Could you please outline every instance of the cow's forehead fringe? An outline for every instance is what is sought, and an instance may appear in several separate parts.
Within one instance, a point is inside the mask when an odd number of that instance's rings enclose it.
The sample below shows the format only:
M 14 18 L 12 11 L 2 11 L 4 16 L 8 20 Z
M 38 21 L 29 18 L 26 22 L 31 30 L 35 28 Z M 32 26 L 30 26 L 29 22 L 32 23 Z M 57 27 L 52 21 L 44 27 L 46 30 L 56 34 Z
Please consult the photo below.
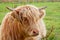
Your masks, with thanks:
M 29 21 L 34 21 L 35 22 L 36 20 L 38 20 L 39 16 L 40 13 L 39 13 L 38 8 L 32 5 L 24 5 L 24 6 L 18 6 L 17 8 L 14 9 L 17 10 L 19 9 L 20 10 L 19 13 L 23 14 L 23 16 L 22 17 L 24 17 L 26 15 L 26 18 L 28 18 Z M 30 9 L 27 9 L 27 8 L 30 8 Z M 24 12 L 23 10 L 25 10 Z M 26 8 L 26 11 L 25 8 Z M 21 9 L 21 10 L 20 9 Z M 30 19 L 29 19 L 30 18 Z
M 31 7 L 37 9 L 39 9 L 35 6 L 31 5 L 21 5 L 23 6 L 19 6 L 15 8 L 15 10 L 19 9 L 23 7 Z

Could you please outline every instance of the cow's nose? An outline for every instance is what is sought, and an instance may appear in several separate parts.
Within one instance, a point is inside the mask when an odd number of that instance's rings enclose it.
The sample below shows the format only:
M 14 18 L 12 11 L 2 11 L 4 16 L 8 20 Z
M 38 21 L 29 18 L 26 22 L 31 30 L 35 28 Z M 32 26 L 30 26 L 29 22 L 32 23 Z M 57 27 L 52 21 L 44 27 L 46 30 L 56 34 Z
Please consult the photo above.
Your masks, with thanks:
M 35 36 L 39 35 L 39 31 L 38 30 L 34 30 L 32 31 L 33 35 L 34 36 Z

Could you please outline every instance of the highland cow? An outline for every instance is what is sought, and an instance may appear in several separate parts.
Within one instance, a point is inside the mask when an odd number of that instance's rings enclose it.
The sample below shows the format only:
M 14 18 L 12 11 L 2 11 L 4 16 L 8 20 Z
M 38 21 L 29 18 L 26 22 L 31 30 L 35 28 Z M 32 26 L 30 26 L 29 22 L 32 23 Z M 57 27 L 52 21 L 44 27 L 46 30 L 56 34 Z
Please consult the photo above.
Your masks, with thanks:
M 45 9 L 43 8 L 38 8 L 34 6 L 28 5 L 24 5 L 26 6 L 20 6 L 14 9 L 9 9 L 12 11 L 8 13 L 7 13 L 2 22 L 0 30 L 0 40 L 42 40 L 40 39 L 46 36 L 46 29 L 45 25 L 43 21 L 43 17 L 45 16 Z

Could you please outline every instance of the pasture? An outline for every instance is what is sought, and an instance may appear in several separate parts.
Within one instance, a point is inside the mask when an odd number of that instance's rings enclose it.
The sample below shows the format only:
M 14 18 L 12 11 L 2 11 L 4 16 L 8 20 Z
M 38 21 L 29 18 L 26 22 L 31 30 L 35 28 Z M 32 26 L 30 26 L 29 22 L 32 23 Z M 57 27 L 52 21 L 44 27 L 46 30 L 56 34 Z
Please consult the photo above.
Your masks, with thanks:
M 37 3 L 28 3 L 34 5 L 38 7 L 47 6 L 46 13 L 46 15 L 44 19 L 46 26 L 47 30 L 49 31 L 52 26 L 54 27 L 54 30 L 48 39 L 49 40 L 60 40 L 60 2 L 41 2 Z M 15 6 L 24 5 L 27 3 L 0 3 L 0 25 L 1 23 L 3 18 L 6 14 L 6 13 L 10 11 L 6 9 L 6 5 L 7 6 L 14 8 Z

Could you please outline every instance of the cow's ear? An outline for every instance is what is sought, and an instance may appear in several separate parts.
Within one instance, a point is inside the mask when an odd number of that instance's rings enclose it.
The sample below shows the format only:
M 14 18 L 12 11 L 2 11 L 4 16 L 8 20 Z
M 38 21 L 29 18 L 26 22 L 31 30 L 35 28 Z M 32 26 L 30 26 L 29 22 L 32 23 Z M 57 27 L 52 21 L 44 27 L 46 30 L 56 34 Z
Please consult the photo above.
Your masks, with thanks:
M 46 14 L 45 8 L 48 8 L 46 7 L 41 7 L 43 8 L 39 8 L 40 16 L 40 18 L 44 18 L 44 17 Z

